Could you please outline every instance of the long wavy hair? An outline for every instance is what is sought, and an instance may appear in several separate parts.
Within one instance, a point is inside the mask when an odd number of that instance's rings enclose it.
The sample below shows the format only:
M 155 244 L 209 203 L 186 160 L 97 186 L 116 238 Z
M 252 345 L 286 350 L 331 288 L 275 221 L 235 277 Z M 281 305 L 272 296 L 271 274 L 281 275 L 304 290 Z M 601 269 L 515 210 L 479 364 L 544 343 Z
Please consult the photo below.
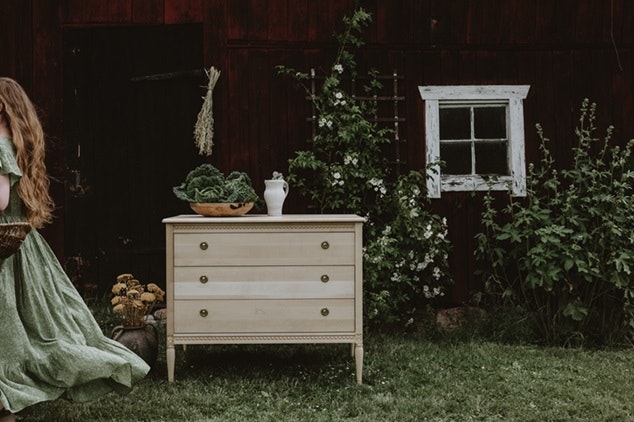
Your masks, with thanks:
M 7 118 L 13 142 L 16 149 L 17 162 L 22 174 L 17 186 L 17 191 L 26 208 L 28 220 L 32 226 L 39 228 L 51 222 L 54 204 L 49 192 L 50 181 L 45 167 L 45 148 L 44 133 L 34 105 L 31 101 L 22 87 L 13 79 L 0 76 L 0 102 L 4 105 L 3 112 Z

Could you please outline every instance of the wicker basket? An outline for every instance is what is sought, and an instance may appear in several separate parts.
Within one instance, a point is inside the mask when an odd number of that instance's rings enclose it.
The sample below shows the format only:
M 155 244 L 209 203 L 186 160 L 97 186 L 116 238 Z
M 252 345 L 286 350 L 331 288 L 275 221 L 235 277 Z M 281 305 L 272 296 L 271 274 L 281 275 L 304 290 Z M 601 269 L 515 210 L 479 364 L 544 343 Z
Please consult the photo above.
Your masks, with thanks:
M 10 223 L 0 223 L 0 259 L 4 259 L 12 255 L 19 249 L 27 235 L 31 230 L 31 225 L 26 222 L 14 222 Z

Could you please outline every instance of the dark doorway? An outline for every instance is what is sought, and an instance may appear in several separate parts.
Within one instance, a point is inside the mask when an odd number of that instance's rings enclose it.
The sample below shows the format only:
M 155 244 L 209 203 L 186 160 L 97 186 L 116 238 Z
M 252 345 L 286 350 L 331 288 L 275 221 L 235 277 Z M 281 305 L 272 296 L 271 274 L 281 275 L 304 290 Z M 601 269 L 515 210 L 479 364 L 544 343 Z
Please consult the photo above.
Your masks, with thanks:
M 119 273 L 132 273 L 143 282 L 153 282 L 164 285 L 165 275 L 164 217 L 190 212 L 186 204 L 173 197 L 172 188 L 181 182 L 189 170 L 204 161 L 194 146 L 192 131 L 202 100 L 206 79 L 203 69 L 202 25 L 172 25 L 151 27 L 127 27 L 68 29 L 64 31 L 64 136 L 68 177 L 65 202 L 65 268 L 79 289 L 84 293 L 95 294 L 107 291 Z

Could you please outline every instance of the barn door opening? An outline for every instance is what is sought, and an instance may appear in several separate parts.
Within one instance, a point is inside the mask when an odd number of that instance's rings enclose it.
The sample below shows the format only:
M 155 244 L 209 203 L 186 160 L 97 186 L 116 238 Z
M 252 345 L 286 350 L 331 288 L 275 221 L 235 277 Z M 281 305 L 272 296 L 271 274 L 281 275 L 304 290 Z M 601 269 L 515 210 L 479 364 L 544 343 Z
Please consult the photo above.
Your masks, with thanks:
M 143 282 L 165 283 L 165 251 L 162 218 L 188 212 L 185 204 L 175 199 L 171 189 L 182 181 L 188 171 L 203 161 L 193 143 L 192 131 L 200 105 L 206 79 L 203 69 L 202 25 L 173 25 L 169 26 L 66 29 L 63 34 L 64 50 L 63 73 L 64 142 L 66 146 L 65 259 L 64 266 L 80 291 L 87 297 L 106 292 L 119 273 L 132 273 Z

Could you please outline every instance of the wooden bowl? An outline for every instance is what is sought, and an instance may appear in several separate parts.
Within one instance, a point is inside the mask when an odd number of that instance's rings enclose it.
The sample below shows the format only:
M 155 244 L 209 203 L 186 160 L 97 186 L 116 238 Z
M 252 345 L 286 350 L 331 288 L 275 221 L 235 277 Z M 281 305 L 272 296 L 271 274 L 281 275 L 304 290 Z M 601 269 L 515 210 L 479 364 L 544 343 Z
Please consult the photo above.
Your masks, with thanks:
M 226 216 L 240 216 L 245 214 L 252 209 L 254 202 L 248 202 L 246 203 L 189 203 L 192 210 L 198 214 L 205 216 L 217 217 Z

